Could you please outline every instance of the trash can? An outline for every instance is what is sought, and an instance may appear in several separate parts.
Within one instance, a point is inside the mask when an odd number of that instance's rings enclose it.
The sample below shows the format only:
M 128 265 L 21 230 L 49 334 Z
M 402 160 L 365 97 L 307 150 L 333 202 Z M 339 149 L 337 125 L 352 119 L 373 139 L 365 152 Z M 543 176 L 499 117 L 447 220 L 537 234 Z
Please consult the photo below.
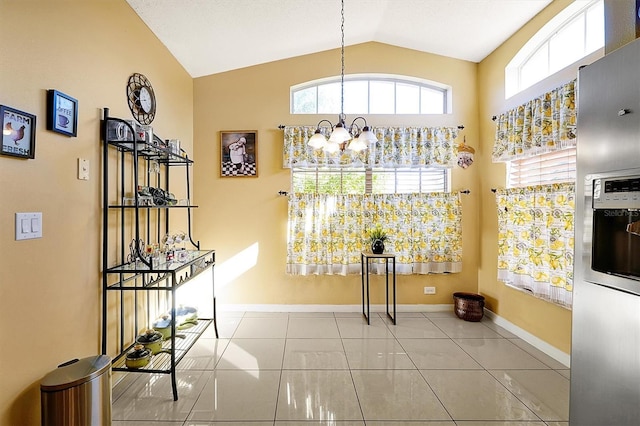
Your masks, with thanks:
M 80 359 L 75 359 L 60 365 L 57 369 L 50 372 L 41 380 L 41 425 L 46 426 L 106 426 L 111 425 L 111 358 L 103 354 Z

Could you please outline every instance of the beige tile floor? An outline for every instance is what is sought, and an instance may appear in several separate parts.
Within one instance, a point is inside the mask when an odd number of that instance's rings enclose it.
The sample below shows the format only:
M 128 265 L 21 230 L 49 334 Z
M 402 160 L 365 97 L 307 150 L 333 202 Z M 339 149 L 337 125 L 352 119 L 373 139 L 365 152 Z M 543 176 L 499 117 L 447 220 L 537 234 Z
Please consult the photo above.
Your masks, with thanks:
M 218 319 L 220 338 L 215 340 L 213 328 L 209 328 L 178 366 L 177 376 L 179 400 L 173 402 L 169 375 L 114 373 L 112 418 L 114 426 L 267 426 L 331 425 L 346 426 L 399 426 L 403 425 L 454 426 L 568 426 L 569 370 L 565 366 L 488 320 L 476 323 L 462 321 L 450 312 L 426 313 L 399 313 L 396 327 L 382 314 L 372 313 L 371 326 L 357 313 L 222 313 Z

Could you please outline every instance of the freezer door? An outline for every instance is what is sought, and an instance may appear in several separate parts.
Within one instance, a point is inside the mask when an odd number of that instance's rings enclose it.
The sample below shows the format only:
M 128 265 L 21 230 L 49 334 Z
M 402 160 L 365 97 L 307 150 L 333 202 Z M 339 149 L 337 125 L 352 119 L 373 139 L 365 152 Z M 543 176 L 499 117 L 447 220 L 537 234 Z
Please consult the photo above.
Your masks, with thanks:
M 640 163 L 640 38 L 580 70 L 578 81 L 577 171 L 575 233 L 574 293 L 572 315 L 571 389 L 570 400 L 570 425 L 614 426 L 637 425 L 640 418 L 640 296 L 604 286 L 603 273 L 591 271 L 591 242 L 593 222 L 592 188 L 590 176 L 638 168 Z M 611 281 L 607 283 L 623 289 L 619 281 Z

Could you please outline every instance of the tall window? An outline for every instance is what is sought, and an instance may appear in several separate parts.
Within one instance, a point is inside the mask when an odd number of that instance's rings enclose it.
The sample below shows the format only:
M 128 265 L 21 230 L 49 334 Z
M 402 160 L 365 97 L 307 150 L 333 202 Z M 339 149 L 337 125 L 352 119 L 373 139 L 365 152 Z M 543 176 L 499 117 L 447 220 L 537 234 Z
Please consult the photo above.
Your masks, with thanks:
M 508 98 L 514 95 L 592 53 L 604 48 L 604 9 L 603 0 L 594 0 L 589 2 L 575 1 L 551 20 L 532 37 L 514 57 L 505 69 L 505 97 Z
M 387 75 L 349 75 L 345 77 L 344 90 L 344 114 L 445 114 L 451 111 L 450 93 L 452 88 L 437 82 L 401 76 Z M 291 87 L 291 114 L 336 114 L 341 112 L 341 91 L 340 77 L 328 79 L 316 80 Z

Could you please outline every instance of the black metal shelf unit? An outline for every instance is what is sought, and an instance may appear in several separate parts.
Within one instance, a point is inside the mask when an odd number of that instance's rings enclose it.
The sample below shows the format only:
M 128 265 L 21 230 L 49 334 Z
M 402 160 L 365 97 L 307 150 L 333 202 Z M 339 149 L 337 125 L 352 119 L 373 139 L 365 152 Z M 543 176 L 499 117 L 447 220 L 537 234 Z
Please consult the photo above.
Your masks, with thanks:
M 216 320 L 216 303 L 213 273 L 215 262 L 215 250 L 201 250 L 199 241 L 194 241 L 191 234 L 191 210 L 198 207 L 190 203 L 189 169 L 194 162 L 186 156 L 172 151 L 157 137 L 152 140 L 139 140 L 133 124 L 125 120 L 109 116 L 109 108 L 104 108 L 102 126 L 103 156 L 103 223 L 102 272 L 103 284 L 102 307 L 102 353 L 115 352 L 112 364 L 112 370 L 143 373 L 163 373 L 171 375 L 174 401 L 178 399 L 175 373 L 177 365 L 209 325 L 213 324 L 216 338 L 218 334 Z M 176 291 L 206 270 L 211 270 L 212 304 L 212 318 L 198 318 L 197 325 L 181 330 L 175 320 L 171 321 L 171 337 L 163 341 L 163 350 L 152 357 L 145 367 L 134 369 L 126 368 L 126 354 L 134 345 L 136 336 L 151 325 L 152 320 L 165 312 L 176 313 Z M 162 235 L 168 235 L 170 230 L 169 211 L 186 211 L 188 229 L 183 242 L 192 248 L 181 247 L 179 259 L 163 257 L 154 259 L 145 249 L 145 244 L 160 244 Z M 151 204 L 140 195 L 138 186 L 153 187 L 168 194 L 170 169 L 177 166 L 186 169 L 186 197 L 172 205 L 157 203 Z M 115 126 L 126 127 L 128 137 L 115 137 L 110 130 Z M 115 174 L 110 171 L 110 167 L 114 162 L 116 166 Z

